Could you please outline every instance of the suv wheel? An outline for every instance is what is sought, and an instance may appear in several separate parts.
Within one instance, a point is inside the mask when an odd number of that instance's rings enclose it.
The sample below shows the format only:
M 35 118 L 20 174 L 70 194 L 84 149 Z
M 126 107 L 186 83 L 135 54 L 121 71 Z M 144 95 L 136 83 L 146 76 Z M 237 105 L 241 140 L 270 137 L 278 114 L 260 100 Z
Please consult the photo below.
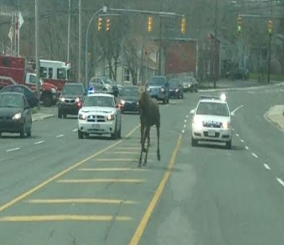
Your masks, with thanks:
M 20 133 L 20 137 L 23 138 L 26 136 L 26 125 L 25 122 L 22 126 Z
M 232 147 L 232 140 L 231 140 L 227 142 L 226 143 L 226 149 L 231 149 Z
M 117 126 L 115 126 L 115 128 L 114 133 L 111 134 L 111 138 L 112 140 L 116 140 L 118 137 Z
M 78 137 L 79 139 L 83 139 L 84 134 L 83 133 L 83 132 L 78 129 Z
M 198 140 L 197 140 L 193 138 L 191 140 L 191 145 L 193 146 L 197 146 L 198 144 Z
M 60 109 L 58 109 L 58 118 L 62 118 L 62 113 Z
M 27 137 L 31 137 L 31 125 L 27 131 Z
M 120 140 L 121 136 L 121 122 L 120 124 L 120 128 L 118 132 L 118 135 L 117 135 Z

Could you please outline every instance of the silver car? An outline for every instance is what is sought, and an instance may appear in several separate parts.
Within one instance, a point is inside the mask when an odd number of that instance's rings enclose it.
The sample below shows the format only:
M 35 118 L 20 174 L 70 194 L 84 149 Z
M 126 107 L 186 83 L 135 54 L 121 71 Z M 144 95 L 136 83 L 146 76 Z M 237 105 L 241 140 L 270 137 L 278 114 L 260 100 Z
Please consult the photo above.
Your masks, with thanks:
M 192 127 L 192 146 L 196 146 L 199 141 L 222 142 L 226 143 L 226 148 L 231 149 L 232 143 L 232 138 L 231 117 L 229 108 L 227 103 L 223 97 L 221 98 L 212 97 L 208 98 L 202 98 L 198 103 L 196 109 L 192 110 L 190 114 L 193 114 Z

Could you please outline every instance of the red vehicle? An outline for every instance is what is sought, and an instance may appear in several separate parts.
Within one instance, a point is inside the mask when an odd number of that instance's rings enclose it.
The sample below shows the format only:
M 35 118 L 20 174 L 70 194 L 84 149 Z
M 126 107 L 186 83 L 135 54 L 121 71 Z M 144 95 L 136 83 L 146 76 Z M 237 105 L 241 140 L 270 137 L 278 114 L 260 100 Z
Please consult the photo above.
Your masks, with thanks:
M 5 79 L 0 79 L 0 89 L 8 85 L 14 84 L 13 80 L 14 81 L 19 84 L 26 85 L 34 91 L 36 91 L 36 74 L 27 71 L 26 64 L 26 58 L 20 57 L 0 56 L 0 77 L 5 77 Z M 41 86 L 40 91 L 41 89 L 40 100 L 43 102 L 44 106 L 51 106 L 56 103 L 58 99 L 58 95 L 57 88 L 53 84 L 47 83 L 40 79 Z
M 63 87 L 64 87 L 65 83 L 70 81 L 70 71 L 71 67 L 70 64 L 62 61 L 46 60 L 41 59 L 40 62 L 40 75 L 43 80 L 56 86 L 59 91 L 62 91 Z

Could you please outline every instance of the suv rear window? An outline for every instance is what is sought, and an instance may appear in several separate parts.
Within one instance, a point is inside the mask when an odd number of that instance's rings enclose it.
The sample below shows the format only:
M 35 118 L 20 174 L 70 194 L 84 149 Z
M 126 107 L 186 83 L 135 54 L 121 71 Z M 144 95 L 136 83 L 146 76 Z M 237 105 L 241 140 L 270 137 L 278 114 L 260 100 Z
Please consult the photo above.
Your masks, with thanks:
M 166 79 L 163 77 L 152 77 L 148 84 L 150 86 L 164 86 L 166 83 Z
M 67 85 L 63 88 L 62 93 L 64 95 L 79 95 L 83 94 L 83 87 L 80 85 Z
M 229 115 L 229 113 L 227 105 L 224 103 L 206 102 L 200 102 L 196 112 L 196 115 L 208 115 L 221 116 L 228 117 Z

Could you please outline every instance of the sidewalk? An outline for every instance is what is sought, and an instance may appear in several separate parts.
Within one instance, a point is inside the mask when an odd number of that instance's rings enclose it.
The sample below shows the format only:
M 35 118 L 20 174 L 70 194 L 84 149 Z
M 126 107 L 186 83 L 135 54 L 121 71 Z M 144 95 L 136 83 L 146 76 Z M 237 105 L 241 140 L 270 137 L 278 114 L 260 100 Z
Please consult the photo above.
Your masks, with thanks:
M 283 132 L 284 132 L 284 105 L 276 105 L 272 107 L 264 114 L 265 119 L 274 125 Z
M 216 89 L 213 88 L 213 83 L 211 83 L 203 84 L 206 86 L 200 88 L 199 90 L 203 92 L 223 91 L 238 90 L 258 89 L 269 87 L 279 86 L 283 86 L 284 85 L 284 81 L 272 81 L 268 84 L 269 83 L 264 83 L 258 82 L 255 80 L 246 80 L 248 81 L 240 80 L 233 80 L 235 81 L 229 80 L 218 80 L 216 84 Z
M 32 114 L 32 120 L 33 122 L 38 121 L 44 120 L 45 119 L 50 118 L 55 116 L 55 112 L 54 114 L 52 110 L 51 112 L 51 108 L 47 109 L 43 108 L 42 107 L 40 112 L 37 111 L 37 109 L 33 109 Z

